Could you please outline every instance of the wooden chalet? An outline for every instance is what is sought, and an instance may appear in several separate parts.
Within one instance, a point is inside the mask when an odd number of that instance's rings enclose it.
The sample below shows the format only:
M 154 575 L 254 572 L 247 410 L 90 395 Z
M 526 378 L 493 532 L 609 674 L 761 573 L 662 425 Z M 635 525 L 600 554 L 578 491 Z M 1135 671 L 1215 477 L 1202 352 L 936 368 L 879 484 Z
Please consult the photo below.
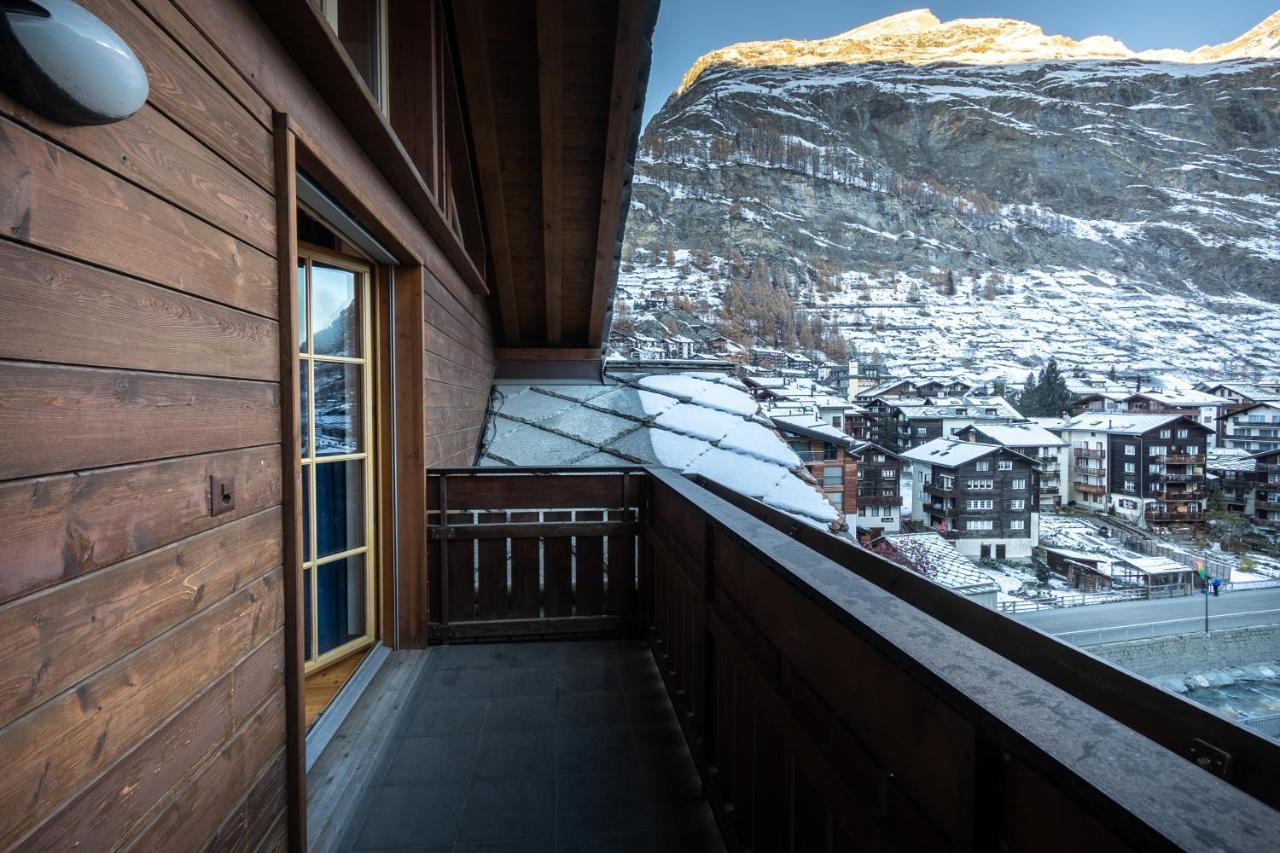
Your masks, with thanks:
M 653 0 L 81 0 L 57 7 L 92 12 L 135 53 L 150 88 L 144 104 L 124 120 L 72 127 L 0 85 L 0 756 L 0 849 L 25 851 L 114 850 L 560 849 L 785 850 L 1269 849 L 1280 835 L 1280 745 L 703 475 L 598 454 L 574 468 L 478 466 L 495 379 L 600 381 L 658 2 Z M 0 16 L 43 16 L 49 0 L 0 4 Z M 605 390 L 560 408 L 604 408 Z

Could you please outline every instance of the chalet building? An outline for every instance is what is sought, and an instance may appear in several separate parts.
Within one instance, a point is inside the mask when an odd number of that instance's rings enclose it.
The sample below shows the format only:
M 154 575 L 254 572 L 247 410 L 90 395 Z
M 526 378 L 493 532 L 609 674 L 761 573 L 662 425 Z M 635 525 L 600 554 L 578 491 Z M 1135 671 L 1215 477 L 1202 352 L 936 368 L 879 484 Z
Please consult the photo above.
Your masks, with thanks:
M 663 341 L 666 358 L 681 360 L 687 360 L 693 357 L 697 349 L 695 340 L 683 335 L 675 335 Z
M 787 367 L 787 355 L 785 351 L 769 347 L 755 346 L 750 349 L 750 363 L 754 366 L 769 371 L 780 371 Z
M 1065 471 L 1069 461 L 1068 444 L 1056 434 L 1035 423 L 992 424 L 983 422 L 963 428 L 955 435 L 959 440 L 1001 445 L 1033 459 L 1038 463 L 1040 475 L 1039 484 L 1041 509 L 1054 509 L 1066 503 L 1067 481 Z
M 895 404 L 890 407 L 889 418 L 893 421 L 894 443 L 900 451 L 920 446 L 936 438 L 952 438 L 963 428 L 978 423 L 997 425 L 1022 421 L 1022 415 L 1001 397 L 963 397 L 959 398 L 926 398 L 922 404 L 916 401 Z
M 1229 400 L 1238 406 L 1246 406 L 1266 402 L 1280 402 L 1280 383 L 1210 382 L 1199 383 L 1195 386 L 1196 390 Z
M 879 397 L 914 397 L 921 398 L 944 397 L 961 397 L 972 393 L 975 387 L 973 383 L 960 380 L 918 378 L 890 379 L 856 394 L 855 399 L 861 401 L 869 401 Z
M 1280 450 L 1271 450 L 1254 455 L 1255 467 L 1255 488 L 1252 519 L 1258 524 L 1274 529 L 1280 529 Z
M 1208 447 L 1215 448 L 1221 419 L 1232 407 L 1232 403 L 1225 399 L 1205 392 L 1193 391 L 1162 392 L 1146 391 L 1132 394 L 1120 403 L 1123 411 L 1147 414 L 1176 414 L 1193 418 L 1213 431 Z
M 855 460 L 856 493 L 852 510 L 846 510 L 850 526 L 863 530 L 868 530 L 875 536 L 899 531 L 902 501 L 901 486 L 903 465 L 901 457 L 880 445 L 865 441 L 855 441 L 845 454 Z
M 1117 412 L 1123 410 L 1123 402 L 1129 395 L 1123 392 L 1090 390 L 1092 391 L 1076 398 L 1073 402 L 1071 408 L 1071 414 L 1082 414 L 1104 412 Z
M 1067 503 L 1080 505 L 1094 511 L 1105 511 L 1108 504 L 1107 447 L 1108 426 L 1112 420 L 1104 413 L 1090 413 L 1074 417 L 1054 431 L 1069 445 L 1069 462 L 1063 477 L 1068 477 L 1068 486 L 1066 491 Z
M 1205 486 L 1206 445 L 1212 429 L 1189 417 L 1173 415 L 1113 414 L 1077 416 L 1068 431 L 1072 445 L 1073 473 L 1072 491 L 1139 525 L 1192 524 L 1202 522 L 1206 499 Z
M 848 396 L 852 399 L 862 391 L 880 386 L 886 380 L 885 369 L 882 362 L 871 358 L 861 358 L 850 363 Z
M 850 384 L 850 366 L 848 362 L 838 363 L 830 362 L 819 367 L 817 379 L 831 388 L 839 397 L 847 399 L 849 394 Z
M 967 849 L 1265 849 L 1280 833 L 1279 745 L 1012 620 L 999 619 L 823 526 L 839 513 L 790 469 L 791 455 L 729 376 L 610 375 L 603 367 L 657 12 L 653 0 L 86 0 L 0 4 L 0 220 L 0 672 L 0 850 L 268 851 L 483 848 L 732 850 Z M 125 118 L 87 126 L 64 102 L 147 81 L 146 101 Z M 71 14 L 91 32 L 60 45 L 55 26 Z M 16 24 L 55 35 L 29 56 Z M 108 52 L 118 70 L 85 80 L 96 51 Z M 970 791 L 1002 791 L 1000 809 Z
M 913 489 L 912 520 L 939 531 L 954 542 L 961 553 L 971 557 L 1021 560 L 1030 558 L 1039 537 L 1039 475 L 1037 461 L 1003 446 L 940 438 L 900 454 L 912 467 Z
M 1225 510 L 1251 518 L 1255 517 L 1255 494 L 1258 475 L 1256 457 L 1245 452 L 1217 450 L 1208 452 L 1206 465 L 1207 485 L 1211 493 L 1215 492 Z
M 1222 444 L 1225 448 L 1242 451 L 1253 454 L 1280 449 L 1280 401 L 1251 404 L 1232 411 L 1223 417 L 1223 431 Z
M 857 513 L 857 458 L 848 453 L 850 443 L 846 435 L 817 417 L 801 415 L 791 415 L 786 417 L 773 416 L 771 420 L 814 479 L 828 501 L 838 510 L 848 517 Z

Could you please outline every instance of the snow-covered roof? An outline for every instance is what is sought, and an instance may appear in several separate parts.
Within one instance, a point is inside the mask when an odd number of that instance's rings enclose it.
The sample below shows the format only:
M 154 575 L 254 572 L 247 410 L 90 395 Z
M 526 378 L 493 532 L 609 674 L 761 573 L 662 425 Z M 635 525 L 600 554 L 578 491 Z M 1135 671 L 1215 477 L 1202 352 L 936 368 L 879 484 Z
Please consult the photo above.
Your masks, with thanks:
M 973 424 L 973 429 L 993 443 L 1000 444 L 1009 447 L 1058 447 L 1066 445 L 1063 440 L 1037 423 L 989 424 Z
M 852 444 L 852 440 L 849 435 L 835 428 L 826 420 L 812 415 L 792 414 L 781 415 L 771 414 L 771 418 L 776 426 L 783 431 L 792 431 L 798 434 L 806 434 L 815 436 L 834 444 L 848 446 Z
M 1178 390 L 1167 392 L 1143 391 L 1130 395 L 1130 399 L 1137 397 L 1145 398 L 1171 406 L 1183 407 L 1221 406 L 1230 404 L 1230 400 L 1204 392 L 1193 390 Z
M 903 452 L 899 455 L 906 460 L 947 467 L 956 467 L 1004 449 L 1000 446 L 975 442 L 969 442 L 940 437 L 932 440 L 918 447 Z
M 1206 469 L 1214 471 L 1232 471 L 1250 473 L 1256 471 L 1257 458 L 1246 451 L 1234 448 L 1214 448 L 1207 451 Z
M 1280 393 L 1263 386 L 1246 382 L 1227 381 L 1208 384 L 1205 390 L 1212 393 L 1214 389 L 1223 388 L 1251 400 L 1259 402 L 1280 400 Z
M 1052 418 L 1045 418 L 1038 417 L 1034 418 L 1026 418 L 1033 423 L 1048 430 L 1063 429 L 1069 429 L 1071 426 L 1071 418 L 1064 418 L 1060 417 Z
M 931 401 L 923 405 L 911 405 L 899 404 L 894 407 L 905 417 L 912 419 L 933 419 L 938 418 L 949 419 L 960 418 L 978 420 L 992 419 L 1001 420 L 1012 418 L 1021 418 L 1021 414 L 1002 397 L 964 397 L 966 398 L 949 399 L 941 405 Z
M 888 534 L 883 537 L 884 541 L 917 571 L 946 587 L 970 594 L 996 591 L 998 587 L 989 576 L 977 570 L 971 561 L 960 553 L 954 545 L 935 532 L 921 532 L 905 534 Z
M 1185 416 L 1173 414 L 1151 414 L 1111 412 L 1085 413 L 1072 418 L 1067 429 L 1097 431 L 1120 434 L 1140 434 L 1180 419 Z
M 651 374 L 611 372 L 602 383 L 509 385 L 496 386 L 503 393 L 492 408 L 481 465 L 606 465 L 632 463 L 664 465 L 690 475 L 700 475 L 776 508 L 825 525 L 839 518 L 836 510 L 813 485 L 801 477 L 802 464 L 735 378 L 716 372 Z

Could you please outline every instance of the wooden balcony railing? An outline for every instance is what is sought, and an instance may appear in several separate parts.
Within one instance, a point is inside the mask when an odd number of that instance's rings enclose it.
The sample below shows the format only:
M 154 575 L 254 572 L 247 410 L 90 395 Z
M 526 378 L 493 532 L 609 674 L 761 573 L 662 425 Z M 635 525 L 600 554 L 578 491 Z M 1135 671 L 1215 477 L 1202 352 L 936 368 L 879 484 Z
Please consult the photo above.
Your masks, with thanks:
M 954 497 L 957 493 L 955 485 L 945 486 L 930 482 L 926 482 L 922 486 L 923 491 L 928 494 L 939 497 Z
M 1078 459 L 1105 459 L 1105 450 L 1101 449 L 1092 448 L 1074 447 L 1072 451 L 1073 456 Z
M 1071 486 L 1082 493 L 1102 496 L 1108 493 L 1106 485 L 1075 482 Z
M 1173 512 L 1148 509 L 1145 514 L 1148 521 L 1164 524 L 1196 524 L 1204 521 L 1204 513 L 1197 511 Z
M 661 469 L 561 471 L 487 468 L 429 472 L 431 549 L 428 577 L 433 611 L 431 636 L 438 641 L 580 632 L 646 635 L 729 850 L 769 851 L 1046 849 L 1046 838 L 1062 849 L 1263 849 L 1280 831 L 1280 745 L 867 551 L 727 489 Z
M 1204 464 L 1206 460 L 1206 456 L 1202 454 L 1168 454 L 1150 457 L 1150 461 L 1167 464 L 1181 465 L 1196 464 Z

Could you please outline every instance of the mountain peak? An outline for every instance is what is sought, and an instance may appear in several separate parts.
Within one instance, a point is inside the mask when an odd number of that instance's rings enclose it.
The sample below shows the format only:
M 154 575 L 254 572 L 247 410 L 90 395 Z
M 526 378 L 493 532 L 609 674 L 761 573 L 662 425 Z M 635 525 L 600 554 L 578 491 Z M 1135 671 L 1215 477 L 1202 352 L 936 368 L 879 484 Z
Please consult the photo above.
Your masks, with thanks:
M 698 59 L 684 76 L 676 94 L 683 92 L 709 67 L 725 64 L 752 67 L 770 65 L 804 66 L 831 63 L 899 62 L 916 66 L 947 62 L 977 65 L 994 65 L 1041 61 L 1138 59 L 1185 63 L 1202 63 L 1244 58 L 1280 58 L 1280 12 L 1274 14 L 1237 39 L 1221 45 L 1201 47 L 1191 52 L 1174 49 L 1134 52 L 1118 40 L 1106 35 L 1093 35 L 1078 41 L 1064 35 L 1046 35 L 1041 27 L 1021 20 L 1002 18 L 959 18 L 943 22 L 926 8 L 891 15 L 828 38 L 811 40 L 786 39 L 737 43 L 709 52 Z

